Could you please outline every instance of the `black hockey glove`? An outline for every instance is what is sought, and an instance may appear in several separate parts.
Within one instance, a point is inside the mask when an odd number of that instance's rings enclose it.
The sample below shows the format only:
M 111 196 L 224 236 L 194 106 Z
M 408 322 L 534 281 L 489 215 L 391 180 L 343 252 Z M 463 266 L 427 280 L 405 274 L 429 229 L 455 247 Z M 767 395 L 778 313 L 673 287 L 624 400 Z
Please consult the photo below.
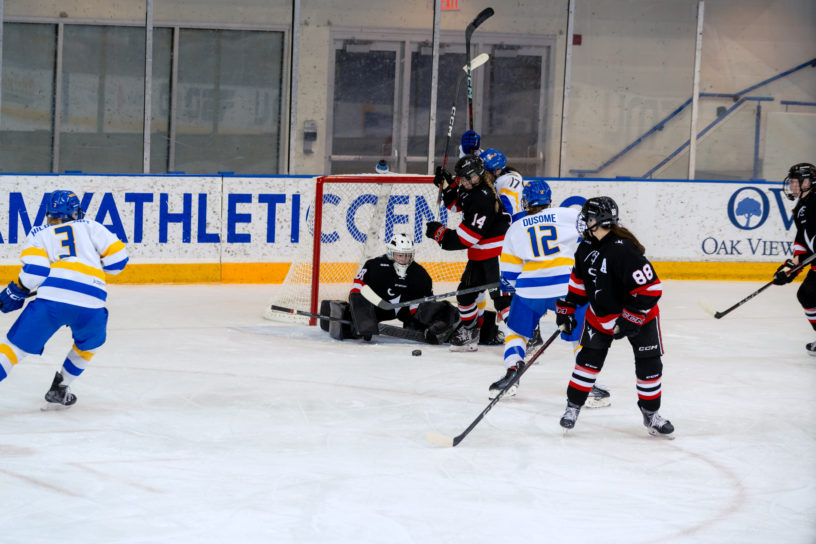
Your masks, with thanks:
M 624 309 L 617 319 L 615 325 L 613 337 L 615 339 L 620 339 L 626 337 L 633 337 L 639 334 L 642 326 L 645 322 L 645 316 L 639 313 L 632 313 L 625 309 Z
M 575 315 L 577 305 L 562 298 L 556 301 L 556 325 L 567 335 L 571 334 L 577 327 L 577 321 Z
M 453 178 L 451 174 L 441 166 L 437 166 L 435 171 L 435 175 L 433 181 L 436 186 L 444 190 L 453 184 Z
M 438 243 L 440 243 L 447 229 L 442 223 L 434 221 L 426 223 L 426 237 L 433 239 Z
M 4 290 L 0 291 L 0 311 L 6 313 L 20 309 L 23 305 L 26 297 L 30 296 L 30 291 L 23 287 L 21 288 L 15 281 L 11 281 Z
M 779 266 L 773 277 L 772 283 L 776 285 L 784 285 L 792 281 L 796 275 L 794 274 L 790 274 L 790 271 L 797 265 L 791 259 L 787 259 L 783 264 Z

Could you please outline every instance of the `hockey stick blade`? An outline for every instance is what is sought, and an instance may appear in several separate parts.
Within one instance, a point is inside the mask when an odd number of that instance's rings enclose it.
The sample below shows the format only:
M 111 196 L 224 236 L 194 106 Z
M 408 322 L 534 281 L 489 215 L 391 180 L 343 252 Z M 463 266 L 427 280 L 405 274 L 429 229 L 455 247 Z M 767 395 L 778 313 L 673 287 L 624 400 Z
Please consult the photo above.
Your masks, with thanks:
M 466 36 L 471 36 L 474 31 L 487 19 L 494 15 L 494 11 L 492 7 L 487 7 L 478 14 L 471 23 L 467 26 L 466 31 Z
M 274 305 L 270 305 L 270 309 L 275 311 L 308 317 L 324 321 L 332 321 L 347 324 L 352 324 L 351 321 L 339 318 L 299 310 L 292 308 L 285 307 Z
M 773 281 L 767 283 L 732 306 L 722 311 L 709 312 L 717 319 L 721 318 L 738 308 L 758 295 L 772 285 L 774 285 Z M 789 276 L 798 274 L 804 267 L 812 263 L 816 258 L 816 252 L 802 262 L 793 268 L 787 273 Z
M 471 71 L 485 64 L 489 59 L 489 54 L 483 53 L 471 59 L 470 66 Z M 463 71 L 467 72 L 468 66 L 467 64 L 462 67 Z M 461 75 L 458 77 L 462 77 Z
M 426 439 L 431 443 L 443 447 L 456 447 L 471 432 L 486 415 L 503 397 L 505 393 L 518 383 L 522 376 L 533 364 L 536 360 L 550 345 L 562 331 L 557 328 L 553 333 L 524 365 L 512 380 L 499 393 L 464 431 L 457 436 L 452 438 L 435 431 L 431 431 L 426 434 Z
M 698 299 L 698 305 L 707 313 L 714 317 L 719 319 L 721 316 L 710 304 L 707 300 L 700 298 L 702 299 Z

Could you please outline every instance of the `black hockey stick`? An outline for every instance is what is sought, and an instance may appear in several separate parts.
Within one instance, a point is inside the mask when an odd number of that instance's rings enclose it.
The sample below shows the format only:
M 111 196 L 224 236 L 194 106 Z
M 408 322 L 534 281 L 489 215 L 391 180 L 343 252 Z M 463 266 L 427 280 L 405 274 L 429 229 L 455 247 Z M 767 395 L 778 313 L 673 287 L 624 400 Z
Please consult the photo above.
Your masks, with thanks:
M 360 291 L 364 298 L 381 309 L 391 310 L 413 305 L 442 299 L 457 295 L 478 292 L 486 290 L 490 291 L 499 287 L 499 283 L 491 283 L 480 286 L 473 287 L 425 297 L 404 302 L 392 303 L 383 299 L 372 290 L 369 286 L 365 285 Z
M 471 38 L 476 29 L 487 19 L 495 14 L 492 7 L 487 7 L 477 15 L 475 19 L 467 26 L 465 40 L 466 38 L 466 59 L 470 59 L 470 48 Z M 473 116 L 472 84 L 472 80 L 470 67 L 468 67 L 467 74 L 467 92 L 469 116 L 469 129 L 473 130 L 474 125 Z
M 558 328 L 523 366 L 512 380 L 499 393 L 464 431 L 456 437 L 451 437 L 435 431 L 429 431 L 426 436 L 426 439 L 433 444 L 444 447 L 455 447 L 472 431 L 485 416 L 503 397 L 505 393 L 518 383 L 521 377 L 533 364 L 538 357 L 543 353 L 562 331 Z
M 753 298 L 772 285 L 774 285 L 773 281 L 767 283 L 732 306 L 723 311 L 717 311 L 706 301 L 702 299 L 698 300 L 699 305 L 708 313 L 717 319 L 719 319 L 741 306 Z M 816 259 L 816 252 L 804 261 L 795 267 L 791 269 L 788 273 L 789 276 L 797 273 L 810 263 Z
M 379 334 L 383 334 L 392 337 L 415 341 L 423 343 L 427 343 L 423 332 L 416 330 L 406 329 L 382 323 L 378 323 Z M 269 305 L 272 310 L 314 318 L 323 321 L 328 321 L 346 324 L 353 325 L 352 321 L 340 318 L 298 310 L 293 308 L 284 307 L 275 305 Z

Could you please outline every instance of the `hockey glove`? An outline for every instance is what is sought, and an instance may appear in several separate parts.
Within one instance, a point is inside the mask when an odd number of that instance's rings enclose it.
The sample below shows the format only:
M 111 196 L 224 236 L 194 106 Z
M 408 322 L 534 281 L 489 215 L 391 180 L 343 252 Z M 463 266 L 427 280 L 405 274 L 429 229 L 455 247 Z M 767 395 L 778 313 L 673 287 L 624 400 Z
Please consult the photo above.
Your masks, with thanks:
M 642 326 L 645 322 L 645 316 L 638 313 L 632 313 L 625 309 L 623 309 L 615 324 L 613 338 L 618 339 L 626 337 L 635 337 L 640 331 Z
M 437 166 L 435 171 L 435 175 L 433 181 L 434 184 L 441 189 L 444 190 L 448 189 L 453 183 L 453 178 L 451 174 L 441 166 Z
M 433 239 L 438 243 L 440 243 L 447 229 L 442 223 L 434 221 L 426 223 L 426 237 Z
M 503 276 L 500 279 L 500 291 L 502 296 L 506 296 L 511 295 L 515 292 L 515 287 L 509 282 L 510 281 Z
M 472 130 L 468 130 L 462 134 L 461 139 L 461 148 L 464 154 L 474 154 L 475 151 L 479 149 L 481 140 L 480 136 L 476 131 Z
M 0 294 L 0 311 L 7 313 L 20 309 L 23 305 L 26 298 L 30 295 L 30 291 L 23 287 L 18 286 L 16 282 L 12 281 L 8 285 Z
M 772 283 L 776 285 L 784 285 L 792 281 L 797 274 L 790 274 L 790 271 L 797 265 L 791 259 L 787 259 L 783 264 L 779 266 L 773 277 Z
M 561 329 L 563 333 L 569 335 L 577 328 L 577 321 L 575 315 L 577 305 L 562 298 L 556 301 L 556 325 Z

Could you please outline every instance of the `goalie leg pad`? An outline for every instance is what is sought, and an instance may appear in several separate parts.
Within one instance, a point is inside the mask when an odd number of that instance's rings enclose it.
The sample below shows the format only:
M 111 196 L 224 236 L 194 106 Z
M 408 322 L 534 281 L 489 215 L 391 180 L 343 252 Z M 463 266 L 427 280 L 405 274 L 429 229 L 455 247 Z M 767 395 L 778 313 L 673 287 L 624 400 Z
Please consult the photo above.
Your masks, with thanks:
M 350 324 L 342 323 L 336 321 L 328 321 L 328 331 L 331 337 L 340 340 L 354 337 Z M 349 304 L 344 301 L 329 301 L 329 315 L 334 318 L 341 319 L 350 320 L 350 315 Z
M 351 312 L 351 319 L 354 324 L 354 332 L 365 339 L 368 340 L 379 332 L 378 325 L 379 321 L 377 317 L 376 307 L 367 300 L 359 293 L 351 293 L 349 296 L 349 301 Z

